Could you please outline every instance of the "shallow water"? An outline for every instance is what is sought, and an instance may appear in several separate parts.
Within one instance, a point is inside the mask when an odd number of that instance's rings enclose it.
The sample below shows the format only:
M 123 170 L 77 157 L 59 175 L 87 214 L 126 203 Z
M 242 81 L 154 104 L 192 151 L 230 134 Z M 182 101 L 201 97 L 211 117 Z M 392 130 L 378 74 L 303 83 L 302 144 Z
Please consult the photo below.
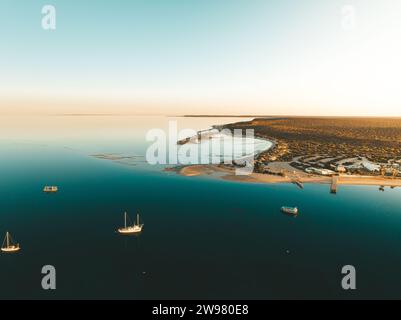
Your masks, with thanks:
M 330 194 L 328 185 L 308 185 L 302 190 L 288 184 L 267 185 L 231 182 L 205 177 L 182 177 L 170 172 L 164 172 L 161 166 L 149 166 L 143 158 L 149 143 L 144 139 L 149 128 L 166 128 L 168 117 L 58 117 L 4 118 L 0 119 L 0 232 L 3 236 L 8 229 L 22 247 L 21 253 L 13 255 L 0 254 L 1 298 L 227 298 L 401 298 L 401 189 L 386 188 L 382 193 L 375 187 L 341 186 L 337 195 Z M 138 210 L 145 225 L 139 237 L 123 237 L 114 232 L 122 223 L 125 209 L 133 218 Z M 225 118 L 182 118 L 177 120 L 180 128 L 204 129 L 213 124 L 239 121 Z M 44 292 L 41 287 L 41 267 L 48 264 L 55 265 L 57 272 L 57 290 Z M 341 267 L 348 264 L 355 266 L 357 273 L 357 291 L 341 290 Z M 296 218 L 284 215 L 278 209 L 283 205 L 297 205 L 301 214 Z M 128 161 L 102 159 L 93 155 L 131 155 Z M 47 184 L 59 186 L 61 192 L 51 195 L 43 194 L 41 190 Z

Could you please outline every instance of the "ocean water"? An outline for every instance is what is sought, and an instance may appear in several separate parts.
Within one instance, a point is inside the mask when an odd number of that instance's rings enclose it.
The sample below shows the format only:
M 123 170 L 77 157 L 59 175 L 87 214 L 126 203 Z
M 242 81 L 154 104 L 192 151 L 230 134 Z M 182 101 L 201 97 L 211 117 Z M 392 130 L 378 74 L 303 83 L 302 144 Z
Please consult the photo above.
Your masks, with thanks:
M 129 299 L 176 298 L 241 299 L 318 298 L 322 299 L 401 298 L 401 189 L 386 188 L 384 192 L 370 186 L 341 186 L 337 195 L 330 194 L 328 185 L 306 185 L 303 190 L 289 184 L 268 185 L 233 182 L 207 177 L 183 177 L 147 164 L 143 157 L 149 144 L 144 137 L 150 128 L 165 128 L 169 118 L 161 117 L 75 117 L 1 117 L 0 125 L 0 235 L 10 232 L 23 248 L 17 255 L 0 254 L 0 298 L 66 299 Z M 133 219 L 139 211 L 145 225 L 141 236 L 120 236 L 115 230 L 123 224 L 123 211 L 127 211 Z M 179 128 L 203 129 L 213 124 L 239 121 L 225 118 L 179 118 Z M 44 291 L 41 286 L 43 265 L 54 265 L 57 276 L 57 290 Z M 356 269 L 356 290 L 343 290 L 341 286 L 341 267 L 352 264 Z M 281 205 L 297 205 L 301 214 L 296 218 L 280 213 Z M 51 195 L 43 194 L 42 189 L 46 184 L 59 186 L 61 192 Z

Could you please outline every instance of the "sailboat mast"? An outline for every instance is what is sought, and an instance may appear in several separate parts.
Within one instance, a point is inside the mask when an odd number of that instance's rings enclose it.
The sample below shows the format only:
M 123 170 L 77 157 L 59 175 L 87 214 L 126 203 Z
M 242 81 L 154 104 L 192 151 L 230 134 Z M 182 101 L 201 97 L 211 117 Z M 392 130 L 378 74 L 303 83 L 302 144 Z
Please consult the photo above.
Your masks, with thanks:
M 139 227 L 139 212 L 137 215 L 137 224 Z
M 6 237 L 7 249 L 9 246 L 9 233 L 7 230 Z
M 124 217 L 125 225 L 125 229 L 127 226 L 127 214 L 125 211 Z

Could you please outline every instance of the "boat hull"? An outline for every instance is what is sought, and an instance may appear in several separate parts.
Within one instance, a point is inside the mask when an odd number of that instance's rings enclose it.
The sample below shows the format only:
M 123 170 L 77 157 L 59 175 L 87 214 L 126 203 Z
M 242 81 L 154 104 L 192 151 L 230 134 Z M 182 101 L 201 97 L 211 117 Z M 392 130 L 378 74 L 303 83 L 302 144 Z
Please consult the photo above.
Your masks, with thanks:
M 5 253 L 14 253 L 19 251 L 20 249 L 20 247 L 18 246 L 12 246 L 14 247 L 2 248 L 1 247 L 1 251 Z
M 290 215 L 294 215 L 294 216 L 298 215 L 298 210 L 297 208 L 283 207 L 281 209 L 282 212 Z
M 141 227 L 137 227 L 123 228 L 118 229 L 118 232 L 121 234 L 137 234 L 141 232 L 142 230 L 142 225 Z

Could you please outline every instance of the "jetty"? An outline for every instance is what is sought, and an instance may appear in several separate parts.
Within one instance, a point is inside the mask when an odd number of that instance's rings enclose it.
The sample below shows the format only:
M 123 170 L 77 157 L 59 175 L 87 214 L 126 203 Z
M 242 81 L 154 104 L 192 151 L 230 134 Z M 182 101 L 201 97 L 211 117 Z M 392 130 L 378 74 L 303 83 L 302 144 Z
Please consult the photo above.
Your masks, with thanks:
M 293 180 L 292 183 L 296 185 L 301 189 L 304 189 L 304 187 L 303 183 L 299 180 Z
M 337 192 L 338 186 L 338 178 L 340 177 L 336 176 L 332 176 L 331 188 L 330 192 L 334 194 L 338 193 Z

